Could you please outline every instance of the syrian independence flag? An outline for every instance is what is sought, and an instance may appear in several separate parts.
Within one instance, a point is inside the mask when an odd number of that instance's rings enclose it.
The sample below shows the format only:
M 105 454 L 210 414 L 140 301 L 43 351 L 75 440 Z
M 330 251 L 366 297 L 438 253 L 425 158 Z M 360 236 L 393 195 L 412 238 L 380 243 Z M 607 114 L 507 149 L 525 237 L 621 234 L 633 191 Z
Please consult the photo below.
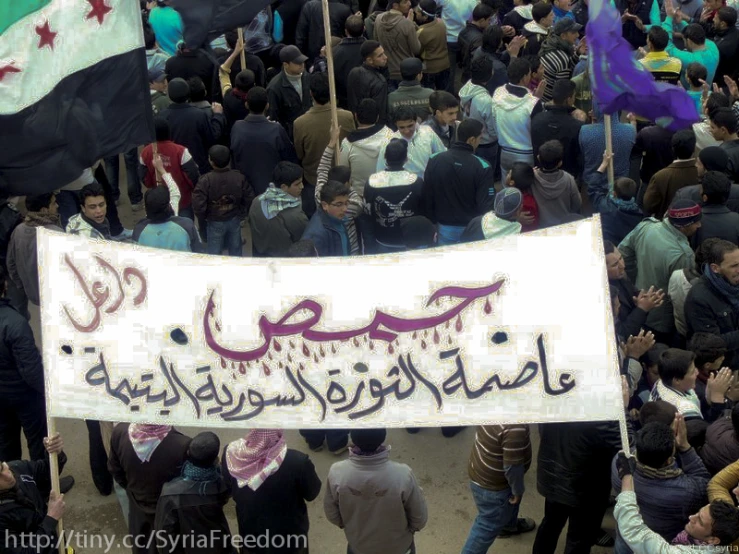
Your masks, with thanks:
M 139 0 L 0 0 L 0 168 L 0 193 L 15 195 L 40 194 L 60 188 L 79 177 L 82 171 L 103 157 L 120 153 L 153 140 L 154 134 Z
M 195 49 L 203 46 L 224 33 L 245 26 L 252 21 L 257 14 L 270 4 L 274 0 L 172 0 L 171 6 L 179 12 L 184 24 L 184 40 L 188 47 Z

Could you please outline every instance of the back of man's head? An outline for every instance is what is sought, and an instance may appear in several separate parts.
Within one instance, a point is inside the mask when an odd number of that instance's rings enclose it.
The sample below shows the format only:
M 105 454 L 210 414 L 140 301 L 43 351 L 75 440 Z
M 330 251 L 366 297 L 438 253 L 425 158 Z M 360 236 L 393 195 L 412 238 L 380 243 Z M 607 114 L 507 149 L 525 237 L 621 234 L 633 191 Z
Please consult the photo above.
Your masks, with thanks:
M 709 512 L 712 520 L 711 533 L 712 537 L 718 538 L 718 544 L 726 546 L 735 542 L 739 536 L 739 510 L 730 503 L 722 500 L 715 500 L 710 503 Z
M 52 192 L 46 193 L 37 195 L 27 196 L 25 201 L 26 209 L 30 212 L 39 212 L 46 207 L 48 209 L 53 200 L 56 195 Z
M 706 33 L 704 28 L 698 23 L 690 23 L 683 31 L 683 36 L 686 41 L 690 41 L 696 45 L 701 46 L 705 44 L 706 38 Z
M 240 91 L 244 93 L 248 93 L 255 84 L 257 80 L 253 71 L 249 69 L 244 69 L 237 74 L 234 80 L 234 87 Z
M 187 81 L 190 91 L 190 101 L 193 102 L 205 101 L 207 94 L 204 82 L 199 76 L 193 76 L 195 77 L 190 77 Z
M 636 457 L 639 462 L 653 469 L 659 469 L 665 466 L 674 454 L 675 444 L 675 437 L 674 432 L 669 426 L 659 422 L 652 422 L 645 425 L 635 436 Z
M 326 73 L 317 72 L 312 74 L 310 77 L 310 90 L 313 100 L 320 105 L 326 105 L 330 100 L 330 91 L 328 77 Z
M 370 98 L 364 98 L 358 105 L 355 115 L 358 124 L 363 125 L 373 125 L 377 123 L 379 118 L 379 110 L 376 101 Z
M 671 427 L 678 409 L 673 405 L 663 400 L 648 401 L 643 405 L 639 411 L 639 417 L 640 425 L 643 427 L 649 423 L 657 422 Z
M 190 89 L 187 81 L 181 78 L 176 78 L 169 81 L 167 90 L 169 98 L 175 103 L 181 104 L 187 102 L 190 96 Z
M 482 133 L 484 128 L 482 122 L 476 119 L 469 118 L 462 121 L 457 128 L 457 137 L 460 142 L 467 142 L 472 139 L 479 137 Z
M 256 115 L 263 115 L 268 105 L 268 93 L 266 89 L 262 87 L 252 87 L 247 94 L 246 101 L 249 112 Z
M 555 139 L 546 142 L 540 146 L 538 154 L 540 168 L 546 171 L 552 171 L 557 169 L 561 165 L 563 158 L 563 148 L 562 144 L 559 140 Z
M 224 169 L 228 167 L 231 159 L 231 153 L 229 148 L 223 145 L 215 145 L 210 148 L 208 153 L 210 161 L 216 169 Z
M 194 465 L 200 468 L 209 468 L 214 466 L 218 458 L 220 450 L 220 441 L 217 435 L 212 432 L 201 432 L 194 437 L 190 443 L 188 450 L 188 460 Z
M 552 5 L 548 2 L 544 1 L 539 1 L 533 5 L 532 10 L 532 15 L 534 22 L 538 23 L 545 18 L 551 13 L 553 9 Z
M 364 31 L 364 21 L 361 15 L 353 14 L 346 19 L 345 25 L 345 29 L 346 33 L 349 37 L 356 38 L 361 37 Z
M 473 59 L 470 65 L 470 71 L 471 79 L 473 83 L 481 86 L 485 86 L 492 76 L 493 68 L 493 63 L 491 59 L 486 56 L 479 56 Z
M 376 452 L 386 439 L 386 429 L 356 429 L 351 431 L 351 439 L 355 446 L 365 453 L 371 453 Z
M 633 200 L 637 193 L 637 185 L 631 178 L 621 177 L 614 181 L 614 195 L 621 200 L 628 201 Z
M 566 106 L 570 100 L 574 98 L 576 88 L 576 84 L 569 79 L 558 79 L 554 84 L 553 88 L 552 99 L 553 103 L 558 106 Z
M 281 161 L 274 168 L 272 176 L 272 183 L 278 188 L 283 185 L 289 186 L 294 182 L 303 177 L 303 170 L 301 166 L 292 162 L 286 161 Z
M 669 43 L 669 35 L 664 29 L 659 26 L 652 26 L 647 34 L 647 38 L 653 51 L 658 52 L 664 51 L 667 47 Z
M 144 198 L 145 211 L 147 218 L 153 223 L 160 223 L 167 220 L 173 213 L 170 204 L 170 193 L 168 187 L 160 185 L 146 191 Z
M 725 128 L 730 135 L 737 133 L 737 118 L 732 108 L 726 107 L 728 108 L 719 108 L 710 113 L 709 118 L 714 125 L 719 128 Z
M 504 37 L 504 33 L 501 27 L 497 25 L 489 25 L 483 33 L 482 44 L 483 49 L 492 52 L 496 52 L 498 49 Z
M 523 58 L 514 58 L 509 64 L 507 73 L 510 84 L 519 85 L 531 72 L 531 67 L 529 61 Z
M 407 160 L 408 152 L 408 142 L 405 140 L 397 138 L 393 138 L 388 143 L 385 150 L 385 160 L 388 168 L 394 168 L 401 169 Z
M 726 203 L 730 196 L 732 184 L 730 179 L 725 173 L 717 171 L 707 171 L 701 181 L 702 195 L 706 197 L 704 204 L 722 205 Z
M 693 158 L 696 145 L 696 136 L 692 129 L 683 129 L 677 132 L 672 136 L 671 143 L 674 156 L 679 160 L 685 160 Z

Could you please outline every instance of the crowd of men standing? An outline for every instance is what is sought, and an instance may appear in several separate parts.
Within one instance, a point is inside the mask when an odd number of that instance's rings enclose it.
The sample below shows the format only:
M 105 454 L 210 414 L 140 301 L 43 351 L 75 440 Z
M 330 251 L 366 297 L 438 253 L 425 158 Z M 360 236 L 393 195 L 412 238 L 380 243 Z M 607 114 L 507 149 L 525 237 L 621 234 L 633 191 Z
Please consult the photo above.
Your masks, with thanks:
M 736 7 L 716 0 L 616 2 L 633 54 L 656 79 L 685 87 L 703 120 L 673 133 L 633 113 L 613 114 L 612 155 L 605 152 L 605 126 L 591 90 L 587 65 L 588 1 L 417 0 L 328 1 L 339 127 L 333 127 L 321 0 L 282 0 L 265 9 L 245 29 L 242 44 L 235 29 L 207 46 L 185 43 L 181 18 L 166 0 L 141 5 L 157 142 L 106 158 L 54 193 L 25 198 L 22 216 L 18 199 L 4 199 L 0 217 L 0 455 L 0 530 L 51 535 L 64 510 L 63 497 L 49 492 L 47 452 L 62 453 L 61 437 L 46 437 L 43 367 L 28 320 L 28 303 L 40 304 L 35 230 L 41 227 L 102 240 L 132 241 L 145 246 L 218 255 L 268 257 L 348 256 L 394 252 L 489 239 L 556 226 L 599 212 L 600 216 L 634 457 L 619 457 L 620 439 L 616 423 L 562 423 L 541 425 L 536 484 L 546 503 L 533 545 L 533 554 L 553 554 L 566 522 L 568 554 L 588 553 L 595 543 L 625 553 L 721 551 L 739 538 L 739 515 L 732 494 L 739 481 L 739 280 L 739 33 Z M 287 447 L 281 431 L 254 431 L 222 448 L 216 434 L 206 432 L 190 438 L 168 426 L 88 422 L 92 478 L 102 495 L 116 491 L 132 535 L 145 536 L 156 530 L 231 533 L 223 511 L 230 498 L 235 501 L 239 536 L 258 535 L 266 530 L 305 537 L 305 545 L 266 549 L 246 547 L 242 552 L 307 552 L 307 504 L 323 491 L 326 518 L 345 532 L 349 553 L 415 553 L 414 535 L 425 527 L 429 512 L 411 467 L 391 461 L 383 430 L 344 431 L 302 433 L 310 449 L 350 454 L 319 479 L 309 456 Z M 478 427 L 469 462 L 470 486 L 478 511 L 462 553 L 486 553 L 496 538 L 534 531 L 536 522 L 518 515 L 525 473 L 533 461 L 528 425 Z M 616 540 L 600 529 L 612 490 L 616 495 Z M 125 230 L 117 210 L 130 208 L 137 224 Z M 21 462 L 21 429 L 26 434 L 31 462 Z M 252 252 L 244 252 L 242 225 L 250 229 Z M 62 493 L 74 484 L 68 475 L 62 482 Z M 462 428 L 443 428 L 448 437 Z

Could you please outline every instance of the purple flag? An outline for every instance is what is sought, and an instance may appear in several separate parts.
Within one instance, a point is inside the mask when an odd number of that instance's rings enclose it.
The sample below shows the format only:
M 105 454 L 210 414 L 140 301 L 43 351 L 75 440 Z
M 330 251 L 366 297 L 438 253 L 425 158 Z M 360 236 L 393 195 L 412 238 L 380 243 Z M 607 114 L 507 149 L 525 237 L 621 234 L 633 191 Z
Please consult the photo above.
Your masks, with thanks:
M 693 99 L 680 87 L 656 81 L 650 72 L 636 59 L 629 43 L 622 38 L 621 18 L 610 0 L 590 0 L 589 7 L 590 18 L 587 25 L 588 61 L 593 98 L 603 113 L 612 114 L 620 110 L 630 111 L 663 127 L 674 131 L 686 128 L 700 119 Z

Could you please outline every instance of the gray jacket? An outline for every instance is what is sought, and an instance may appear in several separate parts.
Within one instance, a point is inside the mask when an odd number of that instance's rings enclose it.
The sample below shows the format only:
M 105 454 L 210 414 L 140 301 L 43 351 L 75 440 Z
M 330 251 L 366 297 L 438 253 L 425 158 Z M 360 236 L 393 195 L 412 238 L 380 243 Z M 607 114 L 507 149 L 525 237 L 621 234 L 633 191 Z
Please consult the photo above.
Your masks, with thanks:
M 40 305 L 39 281 L 36 238 L 36 231 L 39 226 L 55 231 L 64 232 L 60 226 L 52 224 L 39 225 L 27 219 L 14 229 L 9 243 L 7 257 L 7 266 L 9 277 L 17 287 L 24 291 L 28 299 L 35 305 Z
M 324 500 L 324 508 L 327 519 L 336 526 L 344 529 L 348 543 L 355 554 L 405 554 L 413 541 L 413 534 L 425 527 L 428 519 L 427 505 L 422 490 L 409 466 L 389 460 L 389 452 L 384 450 L 376 454 L 365 456 L 351 453 L 349 459 L 333 464 L 329 472 Z

